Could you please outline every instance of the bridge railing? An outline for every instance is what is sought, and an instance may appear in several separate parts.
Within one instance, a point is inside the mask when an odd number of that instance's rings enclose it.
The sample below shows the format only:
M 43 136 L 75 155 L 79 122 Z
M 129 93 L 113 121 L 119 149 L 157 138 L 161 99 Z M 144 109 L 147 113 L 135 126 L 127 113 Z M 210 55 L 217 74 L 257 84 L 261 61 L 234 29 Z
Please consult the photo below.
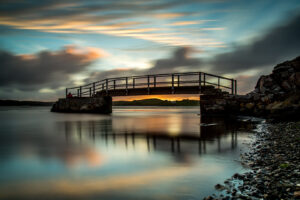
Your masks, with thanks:
M 172 88 L 188 86 L 199 86 L 199 90 L 203 86 L 213 85 L 214 87 L 228 91 L 232 94 L 237 94 L 237 85 L 236 80 L 212 74 L 201 72 L 189 72 L 185 73 L 159 74 L 158 74 L 124 77 L 110 78 L 84 85 L 70 88 L 66 88 L 66 97 L 70 92 L 73 97 L 90 97 L 94 96 L 98 92 L 105 91 L 118 90 L 122 89 L 125 90 L 137 88 L 146 88 L 168 87 Z

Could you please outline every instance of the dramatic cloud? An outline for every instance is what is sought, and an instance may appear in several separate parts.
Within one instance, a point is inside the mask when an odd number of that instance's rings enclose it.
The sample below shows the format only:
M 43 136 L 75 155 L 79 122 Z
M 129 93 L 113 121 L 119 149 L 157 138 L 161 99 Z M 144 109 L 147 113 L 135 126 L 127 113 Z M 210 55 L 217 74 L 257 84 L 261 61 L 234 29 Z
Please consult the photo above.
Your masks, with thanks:
M 0 51 L 0 63 L 1 67 L 0 80 L 0 87 L 13 87 L 20 90 L 36 90 L 45 87 L 55 89 L 62 86 L 68 81 L 70 75 L 83 71 L 95 60 L 106 55 L 102 50 L 94 48 L 85 48 L 80 49 L 73 46 L 67 46 L 62 50 L 53 52 L 49 51 L 44 51 L 37 54 L 23 55 L 17 55 L 4 51 Z
M 150 71 L 156 73 L 156 72 L 163 73 L 168 73 L 176 71 L 178 71 L 180 67 L 194 68 L 199 66 L 201 62 L 200 63 L 200 59 L 195 58 L 191 58 L 189 57 L 193 50 L 191 47 L 184 47 L 176 49 L 172 57 L 167 59 L 163 59 L 157 60 L 153 68 L 150 69 Z
M 104 71 L 100 71 L 92 73 L 89 79 L 86 80 L 87 83 L 91 82 L 91 80 L 96 81 L 102 80 L 106 78 L 117 77 L 129 76 L 136 75 L 142 75 L 158 73 L 169 73 L 181 71 L 185 71 L 189 69 L 191 69 L 195 70 L 195 68 L 201 64 L 200 59 L 190 57 L 190 56 L 195 50 L 193 48 L 189 47 L 179 47 L 181 48 L 176 48 L 171 57 L 169 58 L 156 60 L 154 63 L 153 67 L 146 69 L 138 70 L 133 68 L 131 69 L 116 69 Z
M 233 51 L 215 56 L 210 64 L 213 66 L 212 71 L 215 71 L 219 73 L 236 73 L 241 72 L 252 69 L 264 70 L 266 69 L 262 69 L 267 66 L 272 67 L 278 63 L 299 56 L 300 52 L 300 14 L 292 20 L 288 22 L 284 25 L 270 30 L 264 35 L 260 38 L 247 45 L 237 45 Z

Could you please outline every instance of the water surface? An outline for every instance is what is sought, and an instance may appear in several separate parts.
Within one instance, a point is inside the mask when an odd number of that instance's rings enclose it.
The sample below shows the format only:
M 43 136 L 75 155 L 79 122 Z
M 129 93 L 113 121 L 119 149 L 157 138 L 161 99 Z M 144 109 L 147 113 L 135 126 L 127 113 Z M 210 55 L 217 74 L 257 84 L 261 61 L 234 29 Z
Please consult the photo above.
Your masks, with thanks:
M 200 199 L 215 192 L 214 185 L 222 182 L 237 172 L 242 172 L 246 170 L 238 163 L 240 151 L 247 147 L 243 143 L 249 139 L 248 135 L 251 128 L 222 120 L 212 119 L 199 119 L 199 107 L 146 107 L 114 107 L 112 115 L 80 114 L 65 114 L 49 112 L 50 107 L 0 107 L 0 199 L 66 199 Z

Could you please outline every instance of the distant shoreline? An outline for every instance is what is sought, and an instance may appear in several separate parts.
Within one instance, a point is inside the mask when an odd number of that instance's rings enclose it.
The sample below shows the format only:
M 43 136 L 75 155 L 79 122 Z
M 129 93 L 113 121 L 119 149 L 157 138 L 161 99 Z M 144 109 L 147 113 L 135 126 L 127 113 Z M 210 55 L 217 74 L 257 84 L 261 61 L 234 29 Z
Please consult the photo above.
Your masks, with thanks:
M 113 106 L 199 106 L 199 101 L 195 100 L 191 100 L 185 99 L 177 101 L 175 101 L 163 100 L 154 98 L 152 99 L 148 99 L 129 101 L 115 101 L 113 102 Z M 55 103 L 54 102 L 50 102 L 32 101 L 28 101 L 8 100 L 0 100 L 0 106 L 51 106 Z
M 113 102 L 113 106 L 199 106 L 199 101 L 195 100 L 191 100 L 185 99 L 177 101 L 173 101 L 157 99 L 158 98 L 151 98 L 153 99 L 148 99 L 129 101 L 115 101 Z
M 52 106 L 54 102 L 48 102 L 32 101 L 26 101 L 10 100 L 0 100 L 0 106 Z

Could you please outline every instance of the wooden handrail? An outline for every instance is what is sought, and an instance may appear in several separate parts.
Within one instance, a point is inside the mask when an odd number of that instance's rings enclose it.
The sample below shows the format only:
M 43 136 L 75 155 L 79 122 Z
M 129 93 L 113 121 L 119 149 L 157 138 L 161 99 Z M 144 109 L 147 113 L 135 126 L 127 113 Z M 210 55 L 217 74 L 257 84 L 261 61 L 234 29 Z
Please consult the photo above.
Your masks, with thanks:
M 74 90 L 77 92 L 76 96 L 80 97 L 86 94 L 89 94 L 89 96 L 94 96 L 97 92 L 105 90 L 107 94 L 109 90 L 123 89 L 126 90 L 126 94 L 128 93 L 128 89 L 144 86 L 148 89 L 148 94 L 151 87 L 159 87 L 163 84 L 169 84 L 173 92 L 175 87 L 182 87 L 187 86 L 184 84 L 195 84 L 191 86 L 198 86 L 200 91 L 202 86 L 211 85 L 215 86 L 218 88 L 223 88 L 231 90 L 231 93 L 237 95 L 237 84 L 236 80 L 221 76 L 208 73 L 200 72 L 187 72 L 183 73 L 156 74 L 123 77 L 109 78 L 91 83 L 81 86 L 66 88 L 66 97 L 69 92 Z M 222 85 L 222 80 L 230 81 L 230 86 L 226 85 Z M 162 78 L 160 77 L 168 79 L 167 81 L 158 81 L 157 78 Z M 184 78 L 190 76 L 192 80 L 184 80 Z M 211 79 L 215 79 L 216 83 L 210 81 Z M 138 83 L 142 79 L 142 83 Z M 191 76 L 195 76 L 194 78 Z M 73 92 L 70 94 L 74 94 Z

